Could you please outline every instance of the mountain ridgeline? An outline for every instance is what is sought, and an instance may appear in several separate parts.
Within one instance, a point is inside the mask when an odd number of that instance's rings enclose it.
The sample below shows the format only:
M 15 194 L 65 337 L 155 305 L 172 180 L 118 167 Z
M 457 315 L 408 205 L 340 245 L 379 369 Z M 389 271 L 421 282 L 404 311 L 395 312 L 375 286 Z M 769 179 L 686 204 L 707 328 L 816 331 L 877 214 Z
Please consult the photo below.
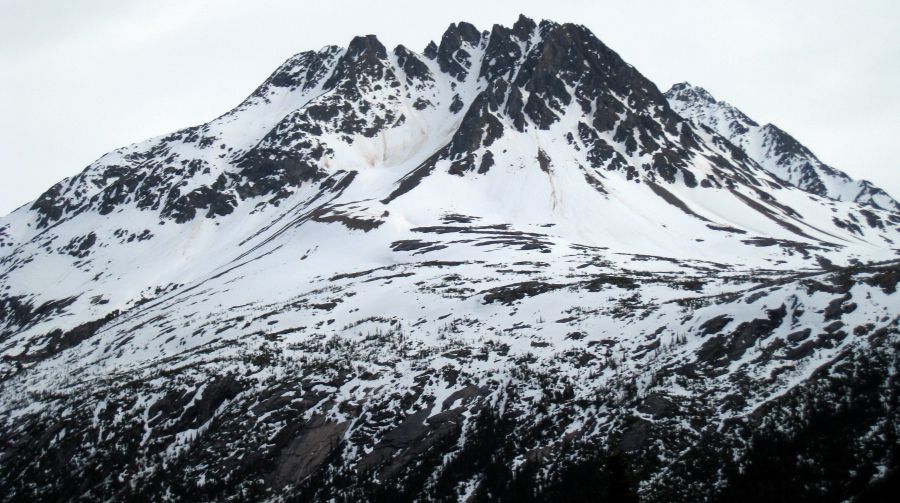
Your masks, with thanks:
M 681 83 L 664 93 L 583 26 L 524 18 L 484 32 L 467 23 L 454 24 L 420 53 L 401 45 L 389 50 L 373 34 L 291 57 L 237 107 L 210 122 L 112 151 L 0 221 L 0 492 L 7 501 L 684 501 L 883 501 L 898 487 L 898 347 L 900 343 L 900 205 L 885 192 L 826 165 L 792 137 L 771 124 L 763 126 L 700 88 Z
M 900 204 L 881 189 L 864 180 L 853 180 L 845 173 L 822 163 L 810 150 L 784 131 L 772 124 L 760 125 L 731 105 L 717 100 L 705 89 L 685 83 L 678 83 L 665 93 L 672 108 L 681 115 L 701 127 L 705 127 L 726 138 L 741 149 L 762 167 L 797 187 L 814 194 L 833 199 L 858 202 L 863 205 L 895 212 L 900 211 Z

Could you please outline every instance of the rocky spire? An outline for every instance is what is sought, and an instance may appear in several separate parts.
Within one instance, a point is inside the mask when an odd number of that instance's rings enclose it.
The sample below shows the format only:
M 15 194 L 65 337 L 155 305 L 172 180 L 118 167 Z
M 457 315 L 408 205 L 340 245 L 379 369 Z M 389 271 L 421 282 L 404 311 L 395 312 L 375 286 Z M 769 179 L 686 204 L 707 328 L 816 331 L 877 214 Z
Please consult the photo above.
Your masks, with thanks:
M 386 70 L 387 50 L 375 35 L 355 36 L 349 44 L 346 51 L 340 60 L 333 75 L 326 83 L 326 87 L 332 87 L 339 84 L 342 79 L 356 79 L 364 75 L 370 80 L 378 80 L 384 77 Z
M 467 51 L 465 46 L 474 47 L 480 43 L 481 34 L 471 23 L 461 22 L 459 24 L 453 23 L 449 26 L 443 35 L 435 55 L 442 71 L 449 74 L 460 81 L 464 80 L 472 65 L 471 54 Z M 431 52 L 426 47 L 426 56 Z

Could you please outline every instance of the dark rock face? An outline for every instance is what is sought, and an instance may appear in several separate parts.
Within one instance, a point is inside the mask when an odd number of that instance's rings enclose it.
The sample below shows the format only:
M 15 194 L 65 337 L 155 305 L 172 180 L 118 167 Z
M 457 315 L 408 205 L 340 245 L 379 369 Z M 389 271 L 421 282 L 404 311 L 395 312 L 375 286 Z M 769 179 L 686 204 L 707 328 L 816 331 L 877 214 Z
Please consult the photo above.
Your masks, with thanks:
M 779 164 L 786 165 L 797 161 L 797 159 L 816 158 L 813 154 L 790 135 L 773 125 L 767 125 L 763 127 L 770 133 L 774 148 L 774 152 L 779 158 Z M 827 189 L 812 163 L 808 161 L 800 161 L 804 164 L 800 168 L 800 186 L 812 193 L 823 196 L 827 195 Z M 847 175 L 832 168 L 825 166 L 828 174 L 847 182 L 851 181 Z
M 312 51 L 305 51 L 291 58 L 275 71 L 252 95 L 266 100 L 267 91 L 270 86 L 293 89 L 299 88 L 308 89 L 313 88 L 329 69 L 328 64 L 330 58 L 340 50 L 334 46 L 328 46 L 318 52 Z
M 404 46 L 400 45 L 395 49 L 394 53 L 397 58 L 398 63 L 400 67 L 407 76 L 407 83 L 412 84 L 416 81 L 432 81 L 433 78 L 427 66 L 415 54 L 411 52 Z
M 466 113 L 461 124 L 449 145 L 445 148 L 446 156 L 453 160 L 449 173 L 456 174 L 461 174 L 466 171 L 471 171 L 476 168 L 474 152 L 483 147 L 490 147 L 496 139 L 503 135 L 503 124 L 491 113 L 490 96 L 485 92 L 478 96 Z
M 442 72 L 446 73 L 460 81 L 465 79 L 472 65 L 471 54 L 465 50 L 463 43 L 473 47 L 480 42 L 481 35 L 473 25 L 464 22 L 458 24 L 451 24 L 442 36 L 441 41 L 434 55 Z M 431 51 L 426 50 L 426 56 Z
M 60 219 L 66 210 L 65 201 L 59 197 L 63 189 L 60 182 L 39 196 L 37 200 L 32 204 L 31 209 L 37 211 L 40 216 L 39 225 L 46 226 L 50 222 L 55 221 Z
M 387 51 L 383 44 L 373 35 L 353 37 L 345 53 L 340 59 L 336 68 L 329 80 L 325 82 L 325 87 L 332 88 L 342 84 L 348 85 L 356 83 L 373 82 L 384 78 L 387 69 L 385 63 L 387 56 Z
M 529 20 L 525 23 L 521 19 L 511 30 L 500 25 L 494 25 L 491 30 L 488 43 L 485 52 L 484 60 L 486 64 L 481 65 L 480 76 L 490 81 L 502 79 L 507 81 L 511 79 L 523 54 L 521 43 L 528 42 L 537 26 Z
M 88 256 L 90 248 L 96 243 L 97 237 L 95 233 L 92 232 L 84 236 L 73 238 L 63 250 L 74 257 L 83 258 Z
M 314 163 L 317 158 L 306 153 L 302 154 L 289 151 L 283 151 L 259 149 L 250 152 L 238 162 L 242 177 L 237 188 L 238 192 L 242 198 L 273 194 L 277 197 L 285 195 L 284 189 L 288 187 L 296 187 L 305 182 L 319 180 L 326 177 Z

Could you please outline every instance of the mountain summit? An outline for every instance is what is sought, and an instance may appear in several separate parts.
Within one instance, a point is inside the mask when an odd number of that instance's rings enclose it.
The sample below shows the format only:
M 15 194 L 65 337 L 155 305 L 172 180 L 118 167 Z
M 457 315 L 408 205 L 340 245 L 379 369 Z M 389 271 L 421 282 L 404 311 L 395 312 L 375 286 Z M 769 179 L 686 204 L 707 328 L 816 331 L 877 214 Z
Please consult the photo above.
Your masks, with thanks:
M 389 50 L 373 34 L 291 57 L 239 106 L 208 123 L 112 151 L 0 221 L 0 488 L 11 500 L 308 501 L 513 501 L 548 500 L 739 501 L 761 485 L 804 499 L 841 501 L 878 495 L 896 479 L 896 374 L 899 213 L 883 198 L 837 197 L 755 158 L 737 135 L 705 123 L 693 111 L 717 102 L 695 88 L 688 102 L 664 93 L 583 26 L 519 18 L 512 27 L 455 23 L 419 54 L 401 45 Z M 725 127 L 750 128 L 752 121 L 735 111 Z
M 900 211 L 900 204 L 881 189 L 864 180 L 853 180 L 845 173 L 823 163 L 808 149 L 791 136 L 773 124 L 760 125 L 736 108 L 726 102 L 718 101 L 705 89 L 685 82 L 673 85 L 666 93 L 671 107 L 681 115 L 702 127 L 707 127 L 736 145 L 761 166 L 771 173 L 808 192 L 837 200 L 852 201 L 876 208 Z

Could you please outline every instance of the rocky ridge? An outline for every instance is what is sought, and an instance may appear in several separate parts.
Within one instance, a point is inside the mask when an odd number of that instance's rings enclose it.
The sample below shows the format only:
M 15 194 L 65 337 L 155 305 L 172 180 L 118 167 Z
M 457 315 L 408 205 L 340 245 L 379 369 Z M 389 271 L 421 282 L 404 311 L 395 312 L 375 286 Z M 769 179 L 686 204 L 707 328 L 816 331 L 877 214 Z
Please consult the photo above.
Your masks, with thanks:
M 852 201 L 875 208 L 900 211 L 900 204 L 884 191 L 865 180 L 854 180 L 847 174 L 823 163 L 807 148 L 786 132 L 770 123 L 761 126 L 738 109 L 728 103 L 717 100 L 705 89 L 685 82 L 673 85 L 665 94 L 675 111 L 702 127 L 707 127 L 726 138 L 740 148 L 757 163 L 775 175 L 808 192 L 837 200 Z

